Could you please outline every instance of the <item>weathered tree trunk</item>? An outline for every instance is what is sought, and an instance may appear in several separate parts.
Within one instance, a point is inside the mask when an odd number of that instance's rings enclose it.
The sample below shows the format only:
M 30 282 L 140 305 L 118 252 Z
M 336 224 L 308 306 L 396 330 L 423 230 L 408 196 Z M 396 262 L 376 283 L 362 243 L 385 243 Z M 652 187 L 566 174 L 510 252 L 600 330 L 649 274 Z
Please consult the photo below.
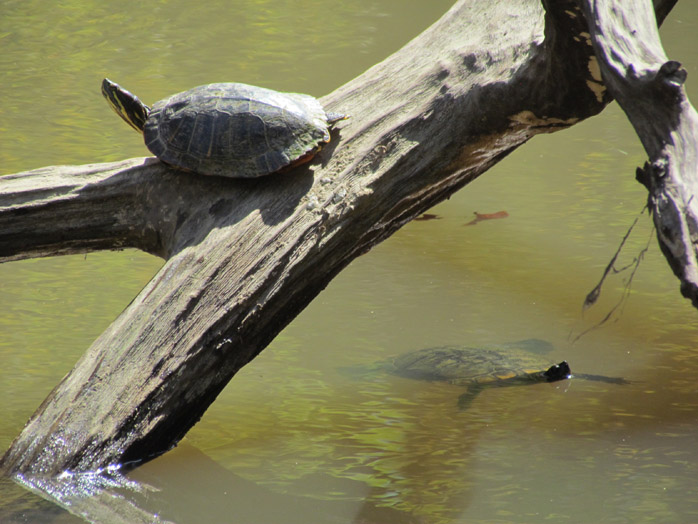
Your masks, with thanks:
M 661 45 L 654 12 L 649 2 L 638 2 L 630 9 L 621 9 L 612 0 L 585 0 L 582 4 L 586 18 L 590 21 L 590 33 L 605 85 L 627 114 L 649 156 L 649 162 L 637 170 L 637 179 L 649 189 L 648 205 L 652 213 L 660 246 L 675 274 L 681 281 L 681 292 L 698 308 L 698 260 L 696 256 L 696 245 L 698 241 L 698 202 L 695 197 L 698 193 L 698 116 L 688 100 L 682 86 L 687 76 L 680 64 L 667 58 Z
M 3 177 L 0 183 L 0 260 L 134 246 L 167 259 L 162 269 L 95 343 L 41 405 L 0 462 L 0 471 L 25 476 L 54 475 L 64 470 L 85 471 L 152 458 L 173 446 L 199 418 L 237 371 L 250 361 L 351 261 L 423 211 L 452 194 L 536 134 L 561 130 L 602 110 L 615 95 L 625 107 L 652 106 L 650 116 L 630 110 L 632 120 L 664 123 L 643 129 L 651 160 L 663 158 L 668 138 L 686 130 L 681 116 L 691 111 L 673 66 L 665 66 L 660 44 L 642 40 L 650 12 L 643 12 L 643 34 L 612 34 L 599 2 L 512 0 L 505 2 L 460 1 L 438 22 L 391 57 L 323 99 L 326 108 L 351 114 L 314 163 L 290 173 L 253 181 L 201 177 L 172 170 L 152 159 L 78 167 L 55 167 Z M 635 83 L 617 82 L 633 74 L 613 53 L 621 35 L 628 47 L 650 46 L 635 71 L 659 71 L 660 90 L 642 89 L 646 102 L 635 101 Z M 651 185 L 656 218 L 668 216 L 662 194 Z M 669 258 L 682 265 L 696 254 L 686 237 L 671 244 L 683 246 L 685 257 Z M 686 218 L 685 206 L 695 207 L 689 196 L 680 196 L 673 216 Z M 660 242 L 684 232 L 681 228 L 660 232 Z M 667 13 L 674 1 L 656 1 L 658 12 Z M 687 147 L 670 150 L 671 166 L 676 162 Z M 682 138 L 695 148 L 694 134 Z M 686 234 L 695 231 L 689 215 Z

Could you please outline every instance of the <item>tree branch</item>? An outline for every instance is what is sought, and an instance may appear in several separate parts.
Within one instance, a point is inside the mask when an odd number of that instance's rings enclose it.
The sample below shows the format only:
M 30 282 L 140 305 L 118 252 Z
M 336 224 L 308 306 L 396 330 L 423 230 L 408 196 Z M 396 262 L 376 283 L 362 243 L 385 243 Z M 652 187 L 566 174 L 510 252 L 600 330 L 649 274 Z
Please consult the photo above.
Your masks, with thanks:
M 659 244 L 672 269 L 681 282 L 681 293 L 698 308 L 698 201 L 694 198 L 698 191 L 698 116 L 688 100 L 683 85 L 687 76 L 680 64 L 667 58 L 661 45 L 653 5 L 649 0 L 634 3 L 633 8 L 625 7 L 610 0 L 581 0 L 580 3 L 590 24 L 590 33 L 605 84 L 628 116 L 649 156 L 649 161 L 637 171 L 637 179 L 646 186 L 649 192 L 648 203 L 656 227 Z
M 584 19 L 565 16 L 571 2 L 547 2 L 548 15 L 537 1 L 487 2 L 460 0 L 442 19 L 398 52 L 323 99 L 326 109 L 352 114 L 352 118 L 340 124 L 330 143 L 310 166 L 258 180 L 218 179 L 174 171 L 154 160 L 35 171 L 2 179 L 0 198 L 0 256 L 6 260 L 95 249 L 134 246 L 166 258 L 166 264 L 114 323 L 98 338 L 72 370 L 41 405 L 0 462 L 0 470 L 8 474 L 51 476 L 65 470 L 87 471 L 151 458 L 177 444 L 239 369 L 251 360 L 351 261 L 422 212 L 461 188 L 536 134 L 560 130 L 599 112 L 611 100 L 592 65 L 592 50 L 584 36 Z

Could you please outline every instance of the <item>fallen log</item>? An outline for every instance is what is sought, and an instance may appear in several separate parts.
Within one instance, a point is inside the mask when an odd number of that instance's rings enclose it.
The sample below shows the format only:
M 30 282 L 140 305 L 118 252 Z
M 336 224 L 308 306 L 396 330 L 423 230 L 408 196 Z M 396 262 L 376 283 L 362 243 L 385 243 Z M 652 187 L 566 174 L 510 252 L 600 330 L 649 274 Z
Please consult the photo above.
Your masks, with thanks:
M 153 159 L 136 159 L 110 164 L 53 167 L 3 177 L 0 181 L 0 261 L 134 246 L 167 260 L 155 277 L 89 349 L 40 406 L 0 462 L 0 472 L 25 478 L 137 465 L 172 448 L 197 421 L 236 372 L 255 357 L 347 264 L 405 224 L 477 177 L 535 135 L 564 129 L 601 111 L 624 87 L 608 81 L 607 62 L 614 60 L 600 43 L 608 32 L 592 18 L 600 14 L 586 2 L 521 0 L 502 2 L 460 0 L 444 17 L 398 52 L 321 100 L 328 110 L 351 114 L 352 118 L 337 125 L 332 141 L 312 163 L 288 173 L 254 181 L 195 176 L 174 170 Z M 657 0 L 657 13 L 666 14 L 674 2 Z M 612 51 L 615 37 L 608 36 L 607 50 Z M 670 68 L 665 77 L 676 79 L 676 69 Z

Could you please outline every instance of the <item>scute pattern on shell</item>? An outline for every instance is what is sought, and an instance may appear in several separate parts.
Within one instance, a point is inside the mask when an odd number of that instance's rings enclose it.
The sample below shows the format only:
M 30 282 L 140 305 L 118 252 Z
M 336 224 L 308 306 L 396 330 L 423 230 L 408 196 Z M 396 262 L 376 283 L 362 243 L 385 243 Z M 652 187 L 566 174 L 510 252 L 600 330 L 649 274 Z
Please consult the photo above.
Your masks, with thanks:
M 285 93 L 239 83 L 221 83 L 196 87 L 155 103 L 145 125 L 144 136 L 147 147 L 163 161 L 180 168 L 202 174 L 235 177 L 256 177 L 275 172 L 316 149 L 321 144 L 329 140 L 327 116 L 319 101 L 308 95 Z
M 516 348 L 508 348 L 504 350 L 445 346 L 420 350 L 396 357 L 392 363 L 394 374 L 409 378 L 425 380 L 446 381 L 456 384 L 478 383 L 483 384 L 544 371 L 549 367 L 550 363 L 538 355 Z

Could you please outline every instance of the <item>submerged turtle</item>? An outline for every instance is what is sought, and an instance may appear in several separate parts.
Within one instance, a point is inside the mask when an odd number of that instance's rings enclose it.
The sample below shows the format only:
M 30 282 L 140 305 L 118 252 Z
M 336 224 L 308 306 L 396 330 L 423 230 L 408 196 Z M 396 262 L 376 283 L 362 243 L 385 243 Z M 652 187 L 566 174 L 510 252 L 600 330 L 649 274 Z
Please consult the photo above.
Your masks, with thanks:
M 380 368 L 393 374 L 408 378 L 435 381 L 444 381 L 466 387 L 466 391 L 459 398 L 458 404 L 461 409 L 467 408 L 477 395 L 485 388 L 528 385 L 544 382 L 553 382 L 574 377 L 590 380 L 619 384 L 627 384 L 624 379 L 597 375 L 579 374 L 572 375 L 570 367 L 566 361 L 552 365 L 539 355 L 553 348 L 548 343 L 534 339 L 530 339 L 496 347 L 480 348 L 449 346 L 424 349 L 405 354 L 380 364 Z
M 301 164 L 310 160 L 330 138 L 329 131 L 333 124 L 348 117 L 342 114 L 326 113 L 318 100 L 309 95 L 277 92 L 272 90 L 240 83 L 218 83 L 199 86 L 157 102 L 150 109 L 134 95 L 108 79 L 102 81 L 102 93 L 116 113 L 137 131 L 143 133 L 146 147 L 162 161 L 172 166 L 205 175 L 214 175 L 238 178 L 259 177 Z

